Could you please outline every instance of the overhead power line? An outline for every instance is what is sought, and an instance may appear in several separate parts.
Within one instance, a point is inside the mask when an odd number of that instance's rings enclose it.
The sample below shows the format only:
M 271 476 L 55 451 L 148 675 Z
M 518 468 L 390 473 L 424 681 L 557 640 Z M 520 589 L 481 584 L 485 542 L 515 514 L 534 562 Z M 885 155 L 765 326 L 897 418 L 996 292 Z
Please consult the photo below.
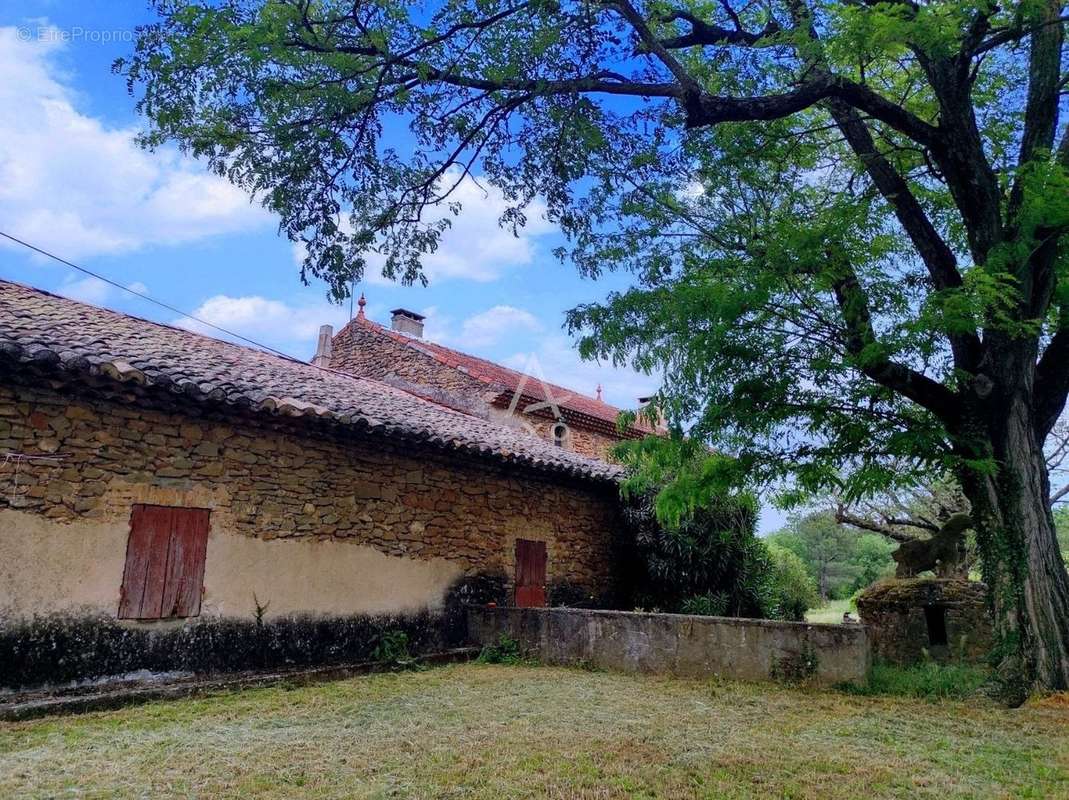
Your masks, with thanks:
M 303 364 L 307 363 L 287 353 L 195 316 L 176 307 L 79 265 L 5 232 L 0 229 L 0 236 L 39 254 L 47 257 L 116 288 L 126 292 L 186 318 L 248 343 L 254 346 L 290 360 L 297 361 Z

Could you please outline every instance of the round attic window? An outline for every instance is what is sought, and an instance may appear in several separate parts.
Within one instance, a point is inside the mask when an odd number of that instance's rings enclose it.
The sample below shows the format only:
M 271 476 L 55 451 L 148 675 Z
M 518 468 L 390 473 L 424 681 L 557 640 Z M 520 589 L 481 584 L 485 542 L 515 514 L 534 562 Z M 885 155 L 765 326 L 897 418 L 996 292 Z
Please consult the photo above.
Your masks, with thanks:
M 553 426 L 553 441 L 555 446 L 564 448 L 567 444 L 568 433 L 569 433 L 567 425 L 559 423 Z

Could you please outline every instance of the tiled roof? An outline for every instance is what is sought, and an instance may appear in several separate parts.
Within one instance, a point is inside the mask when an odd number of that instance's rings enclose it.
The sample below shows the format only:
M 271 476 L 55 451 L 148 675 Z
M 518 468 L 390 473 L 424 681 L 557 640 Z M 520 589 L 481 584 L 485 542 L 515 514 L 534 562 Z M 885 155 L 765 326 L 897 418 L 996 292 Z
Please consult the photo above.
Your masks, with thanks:
M 415 338 L 378 324 L 364 317 L 357 317 L 349 324 L 359 324 L 376 331 L 429 356 L 446 366 L 463 371 L 474 378 L 509 395 L 517 393 L 537 401 L 553 401 L 559 408 L 569 410 L 606 424 L 614 429 L 621 409 L 597 399 L 568 388 L 546 382 L 540 378 L 514 370 L 484 359 L 461 352 L 421 338 Z M 630 429 L 632 435 L 640 436 L 655 432 L 644 419 L 637 419 Z
M 412 442 L 417 441 L 440 450 L 462 452 L 539 471 L 597 480 L 617 480 L 622 471 L 616 466 L 567 451 L 520 431 L 436 404 L 380 382 L 315 367 L 310 364 L 63 298 L 22 284 L 0 281 L 0 359 L 10 364 L 48 366 L 80 375 L 103 376 L 119 381 L 166 389 L 204 403 L 295 417 L 320 417 L 364 431 Z

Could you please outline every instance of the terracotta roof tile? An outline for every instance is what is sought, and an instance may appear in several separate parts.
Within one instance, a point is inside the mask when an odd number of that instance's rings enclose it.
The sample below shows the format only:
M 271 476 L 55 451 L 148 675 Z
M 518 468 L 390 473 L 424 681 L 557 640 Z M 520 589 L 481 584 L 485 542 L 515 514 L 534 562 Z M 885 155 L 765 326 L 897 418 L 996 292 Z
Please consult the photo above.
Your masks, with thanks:
M 615 481 L 622 474 L 619 467 L 564 450 L 524 432 L 448 408 L 380 382 L 315 367 L 310 364 L 63 298 L 22 284 L 0 281 L 0 358 L 15 366 L 32 362 L 75 373 L 106 376 L 118 381 L 165 388 L 202 402 L 288 416 L 326 418 L 348 426 L 449 451 L 461 451 L 535 470 L 597 480 Z
M 458 351 L 424 339 L 415 338 L 381 325 L 366 318 L 357 317 L 349 324 L 359 324 L 385 335 L 418 351 L 426 354 L 445 365 L 462 371 L 474 378 L 511 395 L 518 392 L 537 401 L 553 401 L 561 408 L 585 415 L 615 428 L 621 409 L 597 399 L 568 388 L 546 382 L 541 379 L 487 360 Z M 655 431 L 645 420 L 639 419 L 630 428 L 631 435 L 646 435 Z

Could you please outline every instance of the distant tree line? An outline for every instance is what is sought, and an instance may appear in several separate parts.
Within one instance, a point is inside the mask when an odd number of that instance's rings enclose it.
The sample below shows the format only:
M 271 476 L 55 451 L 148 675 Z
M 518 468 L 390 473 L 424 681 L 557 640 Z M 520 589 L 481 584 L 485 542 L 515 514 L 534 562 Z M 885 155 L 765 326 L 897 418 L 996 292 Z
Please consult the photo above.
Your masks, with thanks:
M 807 574 L 813 581 L 820 599 L 824 601 L 849 598 L 857 591 L 894 572 L 894 563 L 891 556 L 897 545 L 889 539 L 876 533 L 865 533 L 837 522 L 832 511 L 819 511 L 792 518 L 784 528 L 769 536 L 766 541 L 770 547 L 783 549 L 795 555 L 803 564 Z

